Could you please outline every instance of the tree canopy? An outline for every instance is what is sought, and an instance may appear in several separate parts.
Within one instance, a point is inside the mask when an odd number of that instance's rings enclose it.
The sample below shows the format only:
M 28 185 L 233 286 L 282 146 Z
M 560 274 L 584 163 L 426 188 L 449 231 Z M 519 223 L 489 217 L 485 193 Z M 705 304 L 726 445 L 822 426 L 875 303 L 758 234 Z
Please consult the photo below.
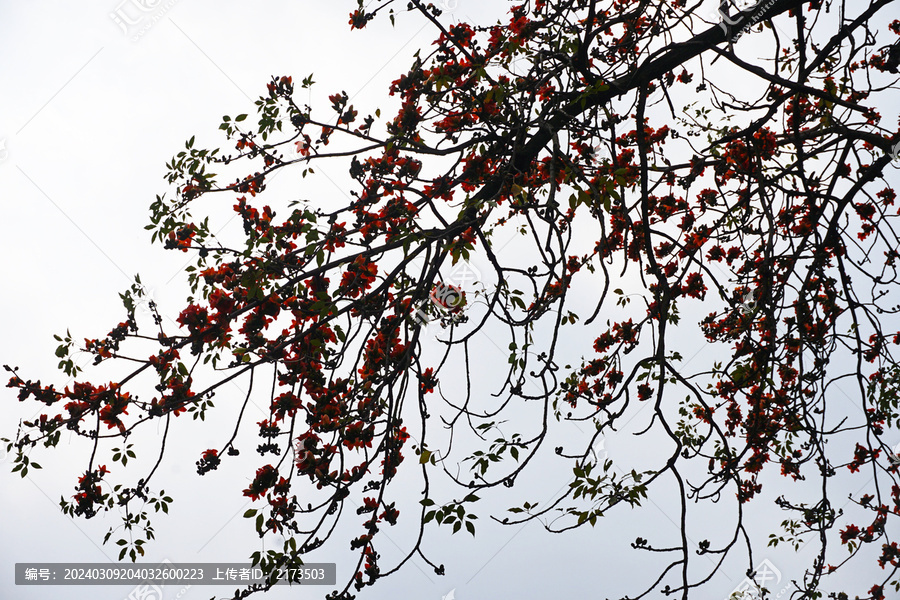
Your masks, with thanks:
M 435 44 L 416 53 L 388 90 L 391 112 L 354 106 L 346 91 L 329 94 L 330 110 L 322 113 L 303 103 L 299 89 L 317 91 L 313 76 L 275 75 L 255 104 L 257 113 L 223 117 L 224 148 L 204 148 L 192 137 L 167 165 L 171 193 L 156 196 L 147 228 L 154 242 L 192 257 L 186 274 L 191 291 L 174 325 L 162 317 L 139 280 L 121 294 L 123 317 L 108 334 L 80 342 L 71 334 L 57 336 L 60 369 L 76 381 L 61 389 L 6 366 L 19 400 L 46 405 L 9 443 L 15 470 L 25 476 L 38 453 L 60 448 L 64 431 L 82 437 L 91 452 L 62 510 L 78 518 L 121 509 L 120 559 L 136 560 L 153 534 L 147 510 L 172 503 L 155 476 L 175 419 L 203 421 L 211 411 L 233 414 L 234 427 L 195 460 L 201 476 L 248 450 L 247 438 L 258 435 L 257 466 L 242 494 L 255 503 L 244 515 L 260 536 L 284 535 L 284 548 L 249 555 L 268 572 L 314 560 L 323 544 L 349 545 L 357 560 L 352 576 L 327 597 L 347 600 L 417 556 L 443 574 L 440 550 L 428 547 L 428 529 L 438 526 L 475 535 L 479 502 L 498 487 L 514 488 L 550 469 L 568 474 L 569 482 L 550 503 L 523 502 L 491 517 L 499 525 L 538 520 L 551 532 L 602 525 L 604 517 L 653 503 L 671 508 L 681 533 L 678 541 L 637 530 L 633 551 L 661 567 L 627 597 L 706 597 L 705 584 L 735 554 L 751 573 L 766 546 L 816 544 L 816 557 L 793 582 L 791 598 L 883 598 L 899 588 L 900 548 L 890 535 L 899 515 L 900 394 L 897 207 L 894 189 L 900 134 L 880 113 L 897 110 L 900 21 L 888 18 L 892 0 L 771 0 L 718 6 L 684 0 L 536 0 L 510 6 L 507 21 L 494 24 L 451 22 L 437 3 L 360 0 L 348 19 L 350 29 L 362 29 L 374 19 L 424 19 L 434 30 Z M 319 164 L 342 165 L 354 183 L 349 198 L 290 199 L 265 189 L 282 171 L 312 179 Z M 603 455 L 602 444 L 640 412 L 648 455 L 627 466 Z M 418 529 L 399 564 L 384 564 L 378 551 L 383 532 L 405 519 Z M 747 524 L 756 503 L 773 503 L 785 514 L 781 529 L 761 536 Z M 243 236 L 227 240 L 211 229 L 208 217 L 225 202 L 243 223 Z M 717 360 L 693 362 L 684 344 L 694 338 L 715 347 Z M 249 424 L 245 409 L 252 394 L 265 394 L 269 418 Z M 157 449 L 130 444 L 129 436 L 163 423 Z M 486 365 L 478 352 L 486 337 L 509 357 L 503 365 Z M 337 522 L 355 513 L 366 519 L 350 540 L 335 534 Z M 415 503 L 398 504 L 399 480 L 423 492 Z M 713 536 L 701 518 L 712 506 L 726 521 Z M 224 397 L 223 386 L 240 379 L 248 386 L 245 398 Z M 157 455 L 147 473 L 127 465 L 142 453 Z M 79 351 L 94 356 L 90 378 L 73 360 Z M 103 380 L 108 365 L 128 366 L 127 374 Z M 836 573 L 865 568 L 850 585 Z M 251 585 L 235 598 L 269 588 Z

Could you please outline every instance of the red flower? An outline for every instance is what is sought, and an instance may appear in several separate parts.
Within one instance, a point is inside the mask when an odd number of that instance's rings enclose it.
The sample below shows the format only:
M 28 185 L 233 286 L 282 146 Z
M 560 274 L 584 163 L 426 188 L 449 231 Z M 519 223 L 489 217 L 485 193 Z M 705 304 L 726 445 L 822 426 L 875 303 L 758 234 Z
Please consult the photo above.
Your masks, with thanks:
M 464 292 L 458 286 L 442 283 L 437 283 L 431 293 L 430 298 L 433 303 L 447 310 L 458 311 L 462 309 L 466 301 Z
M 650 398 L 652 394 L 653 390 L 648 384 L 640 384 L 638 387 L 638 396 L 639 400 L 644 401 Z
M 696 298 L 704 298 L 707 288 L 704 284 L 702 275 L 698 272 L 693 272 L 687 276 L 684 291 L 687 295 Z
M 265 465 L 257 470 L 255 478 L 247 489 L 243 490 L 243 494 L 249 497 L 253 500 L 257 500 L 266 493 L 268 489 L 276 484 L 278 476 L 277 470 L 271 465 Z
M 363 292 L 369 289 L 376 278 L 377 272 L 377 265 L 362 255 L 356 257 L 352 263 L 348 265 L 347 270 L 342 277 L 339 289 L 349 297 L 357 297 Z
M 841 531 L 840 535 L 842 543 L 846 544 L 849 540 L 854 539 L 858 536 L 860 531 L 858 527 L 851 524 Z
M 420 377 L 420 390 L 423 394 L 432 393 L 437 383 L 437 380 L 434 375 L 433 368 L 427 368 Z
M 365 13 L 362 9 L 358 9 L 350 14 L 349 24 L 351 25 L 351 29 L 361 29 L 365 27 L 369 20 L 373 19 L 373 16 Z

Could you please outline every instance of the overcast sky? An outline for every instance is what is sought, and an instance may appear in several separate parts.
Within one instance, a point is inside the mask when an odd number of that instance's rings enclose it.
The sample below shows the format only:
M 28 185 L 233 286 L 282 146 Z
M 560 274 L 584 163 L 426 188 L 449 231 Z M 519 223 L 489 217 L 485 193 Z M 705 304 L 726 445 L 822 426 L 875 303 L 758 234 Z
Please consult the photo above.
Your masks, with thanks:
M 435 35 L 418 17 L 398 18 L 396 28 L 380 18 L 362 32 L 350 32 L 346 17 L 356 3 L 346 1 L 276 0 L 261 2 L 178 0 L 53 2 L 0 2 L 0 32 L 5 58 L 0 65 L 0 195 L 3 213 L 0 331 L 4 340 L 0 363 L 20 366 L 22 376 L 64 386 L 68 378 L 55 368 L 53 334 L 71 330 L 75 339 L 101 337 L 124 316 L 117 296 L 138 272 L 167 317 L 174 317 L 186 291 L 182 283 L 186 256 L 151 245 L 144 228 L 153 197 L 166 191 L 164 163 L 195 133 L 200 145 L 225 145 L 217 131 L 222 115 L 251 114 L 271 75 L 292 75 L 296 82 L 313 72 L 316 83 L 306 100 L 325 106 L 327 95 L 345 89 L 361 114 L 387 107 L 386 86 L 409 66 L 414 50 L 429 46 Z M 648 503 L 645 509 L 557 537 L 533 524 L 512 528 L 493 525 L 482 514 L 477 539 L 429 529 L 425 546 L 433 560 L 447 564 L 447 575 L 438 577 L 419 559 L 364 593 L 361 598 L 417 598 L 439 600 L 453 591 L 456 598 L 610 597 L 636 591 L 658 571 L 634 566 L 628 545 L 640 531 L 624 527 L 626 521 L 675 540 L 677 507 Z M 104 562 L 115 559 L 115 546 L 99 544 L 108 527 L 117 525 L 114 515 L 75 521 L 59 512 L 59 496 L 72 497 L 77 472 L 85 466 L 90 447 L 64 437 L 59 451 L 33 455 L 46 468 L 23 479 L 8 473 L 8 459 L 0 476 L 0 598 L 126 599 L 131 587 L 15 587 L 12 568 L 15 562 Z M 147 562 L 242 562 L 260 543 L 241 514 L 248 506 L 240 492 L 253 468 L 225 466 L 201 479 L 193 466 L 203 448 L 220 447 L 232 413 L 224 412 L 201 429 L 184 422 L 155 483 L 176 498 L 169 516 L 154 519 L 158 539 L 148 546 Z M 511 506 L 529 498 L 545 502 L 567 485 L 567 473 L 549 471 L 510 491 L 498 489 L 495 507 Z M 492 23 L 511 6 L 506 0 L 447 0 L 445 18 Z M 307 196 L 345 201 L 344 171 L 325 165 L 323 176 L 300 187 Z M 0 392 L 0 436 L 13 436 L 19 419 L 33 417 L 35 407 L 16 405 L 12 391 Z M 744 564 L 734 560 L 711 584 L 709 598 L 723 598 L 743 579 Z M 408 548 L 411 529 L 386 530 L 380 549 L 388 567 Z M 606 451 L 623 465 L 649 449 L 623 437 L 606 440 Z M 798 563 L 793 554 L 773 551 L 761 556 L 779 569 L 780 590 Z M 170 588 L 163 597 L 193 600 L 225 595 L 223 588 Z M 337 563 L 339 583 L 353 572 L 344 549 L 312 558 Z M 686 338 L 681 354 L 700 361 L 711 351 L 699 338 Z M 271 592 L 269 598 L 321 598 L 328 588 Z M 240 231 L 227 200 L 222 213 L 211 221 L 224 231 Z M 484 365 L 504 364 L 505 352 L 484 340 Z M 220 408 L 243 397 L 239 386 L 216 399 Z M 775 523 L 781 517 L 771 508 L 761 508 L 760 518 Z M 361 519 L 348 515 L 353 526 L 339 531 L 348 540 Z

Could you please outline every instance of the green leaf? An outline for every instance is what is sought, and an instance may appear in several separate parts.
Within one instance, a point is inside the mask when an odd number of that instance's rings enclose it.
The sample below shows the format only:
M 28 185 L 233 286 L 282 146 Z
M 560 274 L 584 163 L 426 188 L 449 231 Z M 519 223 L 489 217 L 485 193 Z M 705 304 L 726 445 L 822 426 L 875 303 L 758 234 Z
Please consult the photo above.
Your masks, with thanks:
M 256 515 L 257 513 L 257 509 L 248 509 L 243 515 L 244 518 L 250 518 Z

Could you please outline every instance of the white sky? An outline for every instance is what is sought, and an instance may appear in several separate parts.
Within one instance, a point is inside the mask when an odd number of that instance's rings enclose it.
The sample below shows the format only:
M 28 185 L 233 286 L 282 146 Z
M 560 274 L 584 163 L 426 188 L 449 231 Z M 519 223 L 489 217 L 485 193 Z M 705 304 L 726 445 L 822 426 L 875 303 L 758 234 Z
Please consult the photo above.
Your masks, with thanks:
M 378 106 L 385 110 L 387 84 L 407 69 L 415 49 L 427 47 L 435 36 L 419 18 L 398 16 L 396 29 L 380 18 L 362 32 L 350 32 L 346 17 L 355 3 L 274 0 L 262 3 L 186 0 L 162 2 L 146 14 L 160 17 L 154 24 L 146 17 L 126 35 L 109 14 L 140 15 L 132 1 L 53 2 L 0 2 L 0 34 L 6 59 L 0 63 L 0 141 L 0 199 L 3 215 L 0 327 L 4 341 L 0 362 L 20 366 L 22 376 L 65 385 L 67 377 L 55 368 L 53 335 L 70 328 L 75 339 L 101 337 L 123 317 L 117 295 L 137 272 L 154 293 L 163 313 L 173 317 L 186 290 L 179 284 L 187 256 L 149 244 L 147 207 L 156 195 L 166 191 L 164 163 L 195 133 L 200 146 L 226 145 L 217 129 L 223 114 L 255 113 L 253 105 L 271 75 L 293 75 L 295 83 L 312 72 L 316 77 L 310 100 L 324 106 L 328 94 L 346 90 L 362 116 Z M 405 597 L 438 600 L 453 590 L 458 599 L 483 598 L 604 597 L 636 592 L 656 570 L 632 565 L 639 555 L 627 546 L 642 531 L 624 528 L 629 514 L 623 509 L 610 521 L 559 536 L 548 535 L 536 523 L 514 528 L 492 525 L 481 511 L 477 538 L 429 529 L 424 547 L 432 559 L 447 565 L 447 575 L 439 578 L 420 560 L 363 592 L 361 599 Z M 14 562 L 102 562 L 115 557 L 116 547 L 98 545 L 115 516 L 73 521 L 59 511 L 59 496 L 71 497 L 76 475 L 86 462 L 88 445 L 67 443 L 65 435 L 59 451 L 33 455 L 46 468 L 23 479 L 0 470 L 0 598 L 45 598 L 119 600 L 128 597 L 131 587 L 16 588 L 13 583 Z M 193 471 L 200 450 L 219 446 L 230 421 L 224 413 L 204 428 L 184 427 L 155 483 L 176 498 L 168 517 L 155 517 L 157 540 L 148 547 L 147 562 L 242 562 L 259 542 L 240 514 L 248 507 L 239 493 L 255 462 L 225 466 L 201 479 Z M 547 472 L 544 478 L 497 491 L 497 507 L 511 506 L 525 499 L 544 501 L 567 482 L 567 473 Z M 444 18 L 493 22 L 511 5 L 505 0 L 457 0 Z M 676 538 L 674 507 L 648 505 L 631 516 L 649 533 Z M 0 397 L 0 435 L 14 435 L 17 420 L 33 416 L 34 407 L 17 405 L 11 390 Z M 342 201 L 343 168 L 320 166 L 336 183 L 310 183 L 303 193 Z M 743 577 L 744 565 L 732 560 L 708 591 L 724 598 Z M 623 463 L 647 450 L 622 437 L 605 443 L 610 456 Z M 398 546 L 382 541 L 383 567 L 391 566 L 406 546 L 403 529 L 384 531 Z M 796 561 L 789 552 L 764 553 L 784 574 L 783 586 Z M 319 598 L 331 588 L 271 592 L 267 598 Z M 194 600 L 225 595 L 226 588 L 192 588 L 179 597 Z M 345 552 L 333 554 L 340 584 L 351 570 Z M 238 228 L 227 201 L 217 226 Z M 776 510 L 760 505 L 762 522 L 776 522 L 782 518 Z M 697 339 L 680 351 L 688 359 L 705 348 Z M 490 361 L 506 362 L 504 353 L 485 344 Z M 219 408 L 242 397 L 236 389 L 234 398 L 217 397 Z M 352 529 L 336 535 L 343 549 Z M 177 597 L 180 588 L 166 589 L 166 599 Z

